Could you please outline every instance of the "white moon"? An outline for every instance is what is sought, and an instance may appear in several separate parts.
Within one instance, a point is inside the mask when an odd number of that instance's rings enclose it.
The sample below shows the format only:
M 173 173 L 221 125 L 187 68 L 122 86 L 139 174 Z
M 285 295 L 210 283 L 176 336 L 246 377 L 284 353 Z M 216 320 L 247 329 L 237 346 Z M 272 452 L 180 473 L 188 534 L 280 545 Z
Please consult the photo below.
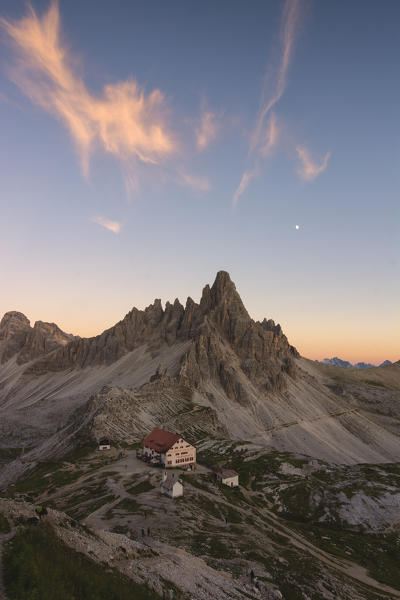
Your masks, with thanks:
M 300 226 L 299 225 L 295 225 L 295 229 L 298 230 L 300 229 Z

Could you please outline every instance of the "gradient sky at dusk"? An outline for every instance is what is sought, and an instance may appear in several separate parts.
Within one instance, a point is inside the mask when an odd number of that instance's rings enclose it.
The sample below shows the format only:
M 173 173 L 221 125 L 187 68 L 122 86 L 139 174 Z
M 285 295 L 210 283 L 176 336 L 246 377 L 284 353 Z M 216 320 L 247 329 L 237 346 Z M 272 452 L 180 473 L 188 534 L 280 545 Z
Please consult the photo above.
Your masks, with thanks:
M 185 301 L 188 294 L 198 301 L 203 284 L 212 283 L 218 269 L 228 270 L 252 318 L 274 318 L 303 355 L 317 359 L 337 355 L 352 362 L 400 359 L 400 119 L 399 36 L 400 4 L 397 0 L 261 1 L 110 1 L 60 2 L 3 0 L 0 5 L 0 158 L 1 212 L 0 313 L 17 309 L 33 320 L 53 321 L 66 331 L 85 336 L 95 335 L 122 318 L 134 305 L 141 309 L 156 298 Z

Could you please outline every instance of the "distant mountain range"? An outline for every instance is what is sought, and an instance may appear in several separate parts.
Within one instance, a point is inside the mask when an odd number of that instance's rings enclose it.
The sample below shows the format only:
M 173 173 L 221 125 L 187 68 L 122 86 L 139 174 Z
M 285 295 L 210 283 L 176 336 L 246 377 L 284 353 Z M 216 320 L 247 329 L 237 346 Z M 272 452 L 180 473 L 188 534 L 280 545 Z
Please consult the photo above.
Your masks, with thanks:
M 391 361 L 387 360 L 378 365 L 372 364 L 370 363 L 360 362 L 353 364 L 348 361 L 343 360 L 337 357 L 331 358 L 326 358 L 318 362 L 321 362 L 328 365 L 333 366 L 346 367 L 344 368 L 350 367 L 362 369 L 374 368 L 379 367 L 389 366 L 393 364 Z

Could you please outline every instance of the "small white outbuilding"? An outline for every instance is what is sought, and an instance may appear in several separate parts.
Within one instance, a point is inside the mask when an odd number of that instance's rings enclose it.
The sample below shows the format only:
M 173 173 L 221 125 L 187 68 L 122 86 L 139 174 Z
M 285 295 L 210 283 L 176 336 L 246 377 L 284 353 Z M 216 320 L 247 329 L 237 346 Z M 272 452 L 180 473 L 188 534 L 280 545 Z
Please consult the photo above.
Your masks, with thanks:
M 109 440 L 106 438 L 102 438 L 99 442 L 99 450 L 109 450 L 111 449 L 111 445 L 110 440 Z
M 160 488 L 161 494 L 165 494 L 172 498 L 183 496 L 183 485 L 178 476 L 175 472 L 168 472 L 164 469 Z
M 220 468 L 216 473 L 217 480 L 223 484 L 229 487 L 237 487 L 239 484 L 239 474 L 235 471 L 231 469 Z

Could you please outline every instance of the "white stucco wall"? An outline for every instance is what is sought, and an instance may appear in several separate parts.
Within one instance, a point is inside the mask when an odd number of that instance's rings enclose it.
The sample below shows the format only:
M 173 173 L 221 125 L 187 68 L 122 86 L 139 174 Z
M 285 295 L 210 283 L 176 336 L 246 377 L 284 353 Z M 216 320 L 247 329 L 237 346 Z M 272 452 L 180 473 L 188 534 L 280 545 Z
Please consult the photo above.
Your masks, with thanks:
M 221 477 L 221 482 L 225 485 L 229 486 L 230 487 L 237 487 L 239 484 L 238 477 L 237 475 L 233 477 L 224 478 L 222 479 Z

